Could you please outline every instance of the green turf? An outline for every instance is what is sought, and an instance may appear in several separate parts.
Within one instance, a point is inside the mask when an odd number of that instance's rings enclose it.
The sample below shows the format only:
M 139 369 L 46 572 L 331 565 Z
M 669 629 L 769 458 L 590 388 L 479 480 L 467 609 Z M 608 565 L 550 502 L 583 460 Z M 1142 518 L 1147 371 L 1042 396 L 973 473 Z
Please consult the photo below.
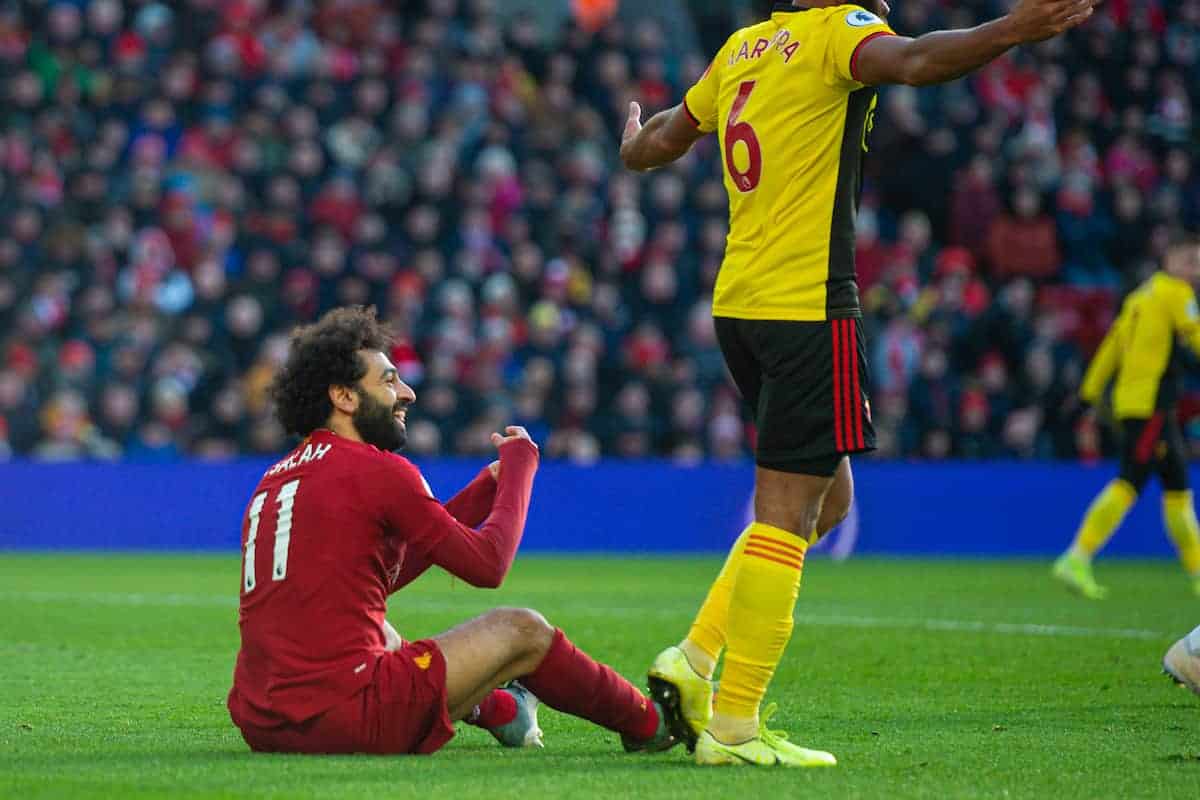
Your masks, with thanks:
M 817 561 L 808 566 L 792 643 L 770 692 L 793 739 L 837 753 L 842 765 L 827 771 L 699 769 L 679 750 L 657 756 L 626 756 L 613 735 L 548 710 L 542 713 L 546 751 L 504 751 L 478 730 L 468 728 L 433 758 L 251 756 L 227 718 L 223 703 L 236 647 L 235 601 L 239 575 L 236 556 L 85 556 L 0 554 L 0 797 L 331 797 L 396 798 L 781 797 L 1196 797 L 1200 790 L 1200 699 L 1170 685 L 1158 671 L 1168 644 L 1200 621 L 1200 609 L 1174 565 L 1101 562 L 1097 576 L 1112 586 L 1112 599 L 1099 604 L 1075 600 L 1047 581 L 1048 564 L 854 560 L 840 565 Z M 497 604 L 529 605 L 542 611 L 591 653 L 636 679 L 659 648 L 680 638 L 717 565 L 715 559 L 520 559 L 502 591 L 483 592 L 431 575 L 394 599 L 391 620 L 408 639 L 429 635 Z

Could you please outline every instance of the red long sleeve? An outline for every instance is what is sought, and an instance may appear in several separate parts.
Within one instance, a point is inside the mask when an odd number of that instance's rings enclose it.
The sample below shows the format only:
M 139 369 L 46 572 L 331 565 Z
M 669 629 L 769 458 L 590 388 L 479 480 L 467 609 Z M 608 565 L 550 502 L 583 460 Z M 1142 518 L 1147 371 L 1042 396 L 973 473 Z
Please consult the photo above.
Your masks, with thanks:
M 476 528 L 486 519 L 492 508 L 496 494 L 497 482 L 488 468 L 484 468 L 471 482 L 452 498 L 443 505 L 446 511 L 459 522 L 471 528 Z M 434 564 L 429 555 L 410 551 L 406 556 L 400 573 L 391 587 L 391 592 L 397 591 L 423 575 Z
M 538 450 L 530 441 L 510 441 L 500 447 L 501 472 L 491 513 L 477 532 L 455 517 L 435 499 L 417 468 L 401 457 L 395 456 L 381 464 L 383 468 L 364 480 L 361 489 L 370 496 L 383 498 L 377 510 L 384 525 L 407 546 L 400 574 L 392 584 L 393 591 L 403 578 L 410 581 L 434 563 L 473 585 L 492 588 L 499 586 L 509 569 L 522 536 L 538 459 Z
M 433 562 L 474 586 L 492 588 L 500 586 L 509 571 L 523 534 L 538 459 L 537 448 L 528 442 L 514 441 L 500 447 L 501 472 L 491 513 L 477 533 L 464 529 L 450 532 L 429 554 Z
M 444 504 L 447 511 L 458 521 L 471 528 L 476 528 L 484 522 L 492 510 L 498 487 L 496 479 L 492 475 L 490 469 L 485 467 L 472 481 L 452 498 Z

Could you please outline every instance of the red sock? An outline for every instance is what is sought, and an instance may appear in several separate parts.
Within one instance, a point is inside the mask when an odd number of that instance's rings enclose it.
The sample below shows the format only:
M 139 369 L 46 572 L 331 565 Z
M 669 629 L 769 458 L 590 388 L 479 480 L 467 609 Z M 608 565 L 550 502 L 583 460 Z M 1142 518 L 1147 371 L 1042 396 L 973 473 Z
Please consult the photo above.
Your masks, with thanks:
M 534 673 L 521 679 L 522 683 L 544 703 L 554 709 L 580 717 L 612 730 L 640 740 L 650 739 L 658 729 L 659 719 L 655 706 L 643 693 L 609 667 L 595 661 L 569 641 L 561 630 L 556 630 L 553 642 L 547 654 Z
M 516 699 L 508 692 L 497 689 L 491 692 L 473 711 L 465 721 L 469 724 L 486 729 L 492 729 L 506 724 L 512 721 L 517 716 L 517 708 Z

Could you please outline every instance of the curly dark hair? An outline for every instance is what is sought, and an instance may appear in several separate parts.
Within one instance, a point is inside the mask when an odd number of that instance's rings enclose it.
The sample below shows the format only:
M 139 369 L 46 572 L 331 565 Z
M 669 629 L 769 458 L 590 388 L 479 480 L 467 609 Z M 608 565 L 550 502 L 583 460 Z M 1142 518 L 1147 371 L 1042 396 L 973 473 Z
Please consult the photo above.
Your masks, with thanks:
M 298 328 L 291 336 L 288 359 L 271 384 L 270 393 L 278 419 L 287 432 L 304 437 L 325 424 L 333 410 L 328 391 L 330 386 L 353 386 L 366 375 L 367 366 L 359 355 L 360 350 L 386 351 L 392 343 L 392 334 L 385 324 L 377 319 L 375 307 L 353 307 L 337 308 L 327 313 L 316 323 Z

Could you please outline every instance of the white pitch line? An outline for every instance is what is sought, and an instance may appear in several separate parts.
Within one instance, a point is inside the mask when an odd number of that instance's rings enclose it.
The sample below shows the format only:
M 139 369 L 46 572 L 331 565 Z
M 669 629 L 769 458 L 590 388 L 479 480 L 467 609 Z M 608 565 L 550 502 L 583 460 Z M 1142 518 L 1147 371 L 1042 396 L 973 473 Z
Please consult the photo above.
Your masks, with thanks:
M 24 592 L 0 592 L 0 600 L 12 600 L 36 603 L 88 603 L 100 605 L 130 606 L 199 607 L 226 607 L 235 608 L 239 606 L 238 596 L 210 595 L 195 595 L 168 593 L 117 593 L 93 592 L 30 591 Z
M 910 629 L 934 631 L 1053 637 L 1167 640 L 1173 638 L 1172 634 L 1137 628 L 1098 628 L 1072 625 L 996 622 L 931 618 L 908 618 L 806 613 L 801 607 L 796 618 L 797 625 L 875 629 Z M 36 603 L 80 603 L 101 605 L 217 608 L 237 608 L 237 596 L 177 594 L 27 591 L 23 592 L 0 592 L 0 600 Z M 564 606 L 556 604 L 558 612 L 578 615 L 626 618 L 671 618 L 692 613 L 693 607 L 679 605 L 649 609 L 588 605 Z M 469 599 L 459 602 L 412 596 L 396 603 L 392 613 L 398 618 L 422 612 L 458 612 L 466 614 L 481 613 L 491 606 Z
M 940 619 L 911 619 L 882 617 L 833 615 L 815 616 L 799 614 L 796 621 L 800 626 L 805 624 L 834 627 L 855 627 L 875 629 L 907 628 L 934 631 L 963 632 L 1060 637 L 1108 638 L 1149 640 L 1170 639 L 1170 634 L 1143 629 L 1127 628 L 1094 628 L 1081 626 L 1027 623 L 1011 623 Z

